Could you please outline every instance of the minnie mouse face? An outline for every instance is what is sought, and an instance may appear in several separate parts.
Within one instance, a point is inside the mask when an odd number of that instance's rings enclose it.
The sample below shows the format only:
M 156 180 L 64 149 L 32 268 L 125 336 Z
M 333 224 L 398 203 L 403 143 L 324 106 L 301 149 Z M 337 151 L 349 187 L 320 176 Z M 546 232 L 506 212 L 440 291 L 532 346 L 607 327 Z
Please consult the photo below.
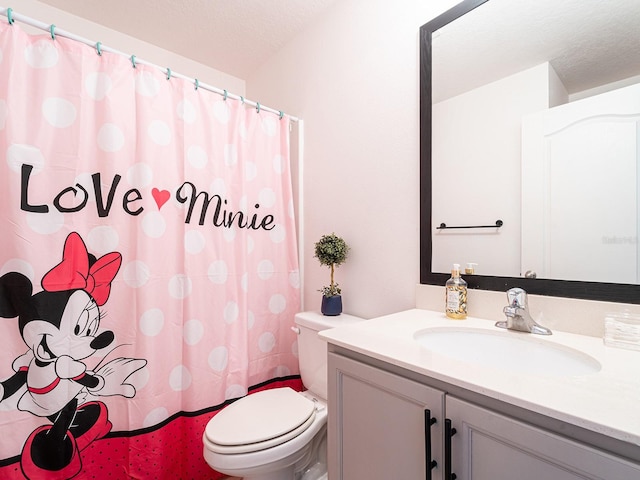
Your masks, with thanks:
M 114 336 L 111 331 L 105 331 L 97 335 L 100 324 L 100 311 L 94 299 L 83 290 L 76 290 L 68 295 L 43 292 L 34 297 L 44 296 L 38 299 L 47 305 L 49 313 L 53 304 L 58 303 L 61 313 L 59 317 L 55 315 L 46 319 L 41 315 L 25 324 L 22 334 L 24 342 L 32 351 L 38 361 L 44 364 L 54 361 L 61 355 L 66 355 L 76 360 L 80 360 L 91 356 L 99 349 L 104 348 L 112 343 Z

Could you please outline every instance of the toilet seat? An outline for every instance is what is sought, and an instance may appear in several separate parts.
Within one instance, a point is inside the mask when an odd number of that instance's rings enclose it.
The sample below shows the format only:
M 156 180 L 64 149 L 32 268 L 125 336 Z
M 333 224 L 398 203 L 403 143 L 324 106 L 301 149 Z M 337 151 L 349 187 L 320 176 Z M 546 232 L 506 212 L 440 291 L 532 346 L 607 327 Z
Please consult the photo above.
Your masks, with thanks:
M 258 392 L 245 397 L 228 406 L 212 418 L 207 425 L 205 431 L 205 436 L 208 449 L 214 452 L 224 454 L 235 454 L 253 452 L 273 447 L 284 443 L 304 432 L 314 422 L 316 410 L 314 402 L 289 387 L 285 387 Z

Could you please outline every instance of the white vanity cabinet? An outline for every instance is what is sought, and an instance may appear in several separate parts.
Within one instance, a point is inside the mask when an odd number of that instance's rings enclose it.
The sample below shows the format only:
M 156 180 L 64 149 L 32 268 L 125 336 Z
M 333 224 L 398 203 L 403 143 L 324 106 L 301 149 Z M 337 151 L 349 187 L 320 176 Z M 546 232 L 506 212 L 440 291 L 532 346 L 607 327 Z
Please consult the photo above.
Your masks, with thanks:
M 445 442 L 450 442 L 450 452 L 452 460 L 452 473 L 460 480 L 499 480 L 503 479 L 534 480 L 582 480 L 586 479 L 617 480 L 640 479 L 640 466 L 595 448 L 563 437 L 448 395 L 446 401 L 446 416 L 455 432 L 452 436 L 445 436 Z
M 442 453 L 444 393 L 422 384 L 345 357 L 329 354 L 329 479 L 334 480 L 401 480 L 424 479 L 443 480 L 438 468 Z
M 584 443 L 573 440 L 522 420 L 460 398 L 460 389 L 453 388 L 454 396 L 443 382 L 430 382 L 429 377 L 403 375 L 402 370 L 378 360 L 369 362 L 365 356 L 353 355 L 330 346 L 329 359 L 329 480 L 336 480 L 455 480 L 596 480 L 640 480 L 640 464 L 619 457 Z

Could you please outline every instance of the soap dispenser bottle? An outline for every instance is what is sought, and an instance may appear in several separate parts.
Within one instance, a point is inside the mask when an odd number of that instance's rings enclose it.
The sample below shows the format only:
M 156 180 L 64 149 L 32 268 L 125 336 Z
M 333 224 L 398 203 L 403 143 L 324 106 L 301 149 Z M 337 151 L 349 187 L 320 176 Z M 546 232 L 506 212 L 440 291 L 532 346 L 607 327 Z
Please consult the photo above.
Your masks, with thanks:
M 460 276 L 460 264 L 454 264 L 451 272 L 452 276 L 447 281 L 445 285 L 446 289 L 446 305 L 445 312 L 447 317 L 455 319 L 463 319 L 467 317 L 467 283 Z

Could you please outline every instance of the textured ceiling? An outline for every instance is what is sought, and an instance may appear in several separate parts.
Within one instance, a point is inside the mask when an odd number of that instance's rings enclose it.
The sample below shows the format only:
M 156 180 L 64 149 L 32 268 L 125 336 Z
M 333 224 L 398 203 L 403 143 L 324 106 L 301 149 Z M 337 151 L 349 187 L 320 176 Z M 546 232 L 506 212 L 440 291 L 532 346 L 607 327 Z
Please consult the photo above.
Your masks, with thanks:
M 575 93 L 631 77 L 640 75 L 640 0 L 490 0 L 460 19 L 444 27 L 434 35 L 434 81 L 439 91 L 434 90 L 434 101 L 438 101 L 547 61 L 553 66 L 569 93 Z
M 441 91 L 434 91 L 434 97 L 445 98 L 546 61 L 551 63 L 571 94 L 623 78 L 640 74 L 640 0 L 491 0 L 456 22 L 442 29 L 434 49 L 434 82 Z M 306 27 L 318 19 L 336 0 L 39 0 L 47 4 L 168 50 L 242 79 L 246 78 Z
M 41 2 L 155 45 L 239 78 L 244 79 L 333 4 L 338 0 L 101 0 L 40 0 Z

